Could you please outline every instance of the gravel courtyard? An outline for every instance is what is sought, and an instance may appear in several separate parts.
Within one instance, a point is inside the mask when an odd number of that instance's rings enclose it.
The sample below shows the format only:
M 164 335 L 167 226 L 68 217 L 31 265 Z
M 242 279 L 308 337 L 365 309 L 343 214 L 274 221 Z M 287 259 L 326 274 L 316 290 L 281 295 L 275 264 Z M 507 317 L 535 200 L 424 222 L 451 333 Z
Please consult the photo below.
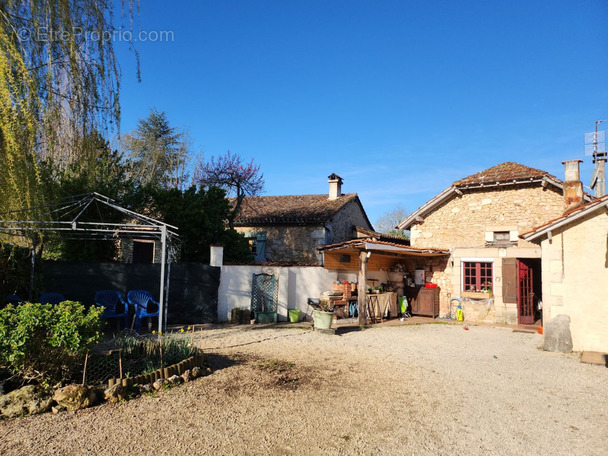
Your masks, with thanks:
M 543 352 L 538 347 L 542 336 L 489 327 L 429 324 L 414 326 L 382 326 L 361 330 L 356 329 L 332 336 L 296 328 L 275 328 L 260 326 L 225 326 L 201 331 L 198 341 L 208 357 L 214 374 L 177 388 L 115 405 L 106 404 L 74 413 L 49 414 L 21 419 L 0 421 L 0 454 L 5 455 L 149 455 L 233 454 L 237 455 L 400 454 L 608 455 L 608 368 L 580 363 L 577 356 Z

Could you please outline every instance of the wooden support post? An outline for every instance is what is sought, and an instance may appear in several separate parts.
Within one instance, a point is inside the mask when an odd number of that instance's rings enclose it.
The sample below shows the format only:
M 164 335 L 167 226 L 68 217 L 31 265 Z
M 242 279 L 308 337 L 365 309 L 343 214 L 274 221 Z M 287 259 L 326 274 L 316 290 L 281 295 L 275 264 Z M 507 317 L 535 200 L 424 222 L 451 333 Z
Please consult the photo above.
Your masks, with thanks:
M 367 323 L 366 309 L 367 287 L 367 274 L 368 252 L 362 250 L 359 255 L 359 266 L 358 285 L 359 283 L 358 298 L 357 297 L 359 313 L 358 311 L 358 321 L 359 325 L 366 325 Z

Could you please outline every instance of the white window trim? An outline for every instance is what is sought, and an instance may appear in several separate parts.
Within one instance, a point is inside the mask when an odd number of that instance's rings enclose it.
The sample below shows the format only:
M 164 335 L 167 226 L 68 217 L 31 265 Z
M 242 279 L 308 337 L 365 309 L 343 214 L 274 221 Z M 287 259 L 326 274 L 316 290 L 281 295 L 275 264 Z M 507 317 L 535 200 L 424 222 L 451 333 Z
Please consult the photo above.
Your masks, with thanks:
M 460 262 L 492 262 L 492 264 L 495 260 L 495 258 L 491 257 L 463 257 L 459 259 L 462 261 Z

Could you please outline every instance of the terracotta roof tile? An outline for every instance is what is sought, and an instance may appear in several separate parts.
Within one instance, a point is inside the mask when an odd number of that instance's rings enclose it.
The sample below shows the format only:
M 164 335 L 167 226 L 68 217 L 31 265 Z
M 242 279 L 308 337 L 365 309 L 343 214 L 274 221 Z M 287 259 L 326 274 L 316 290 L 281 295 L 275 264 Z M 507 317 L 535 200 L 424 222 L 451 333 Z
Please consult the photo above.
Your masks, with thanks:
M 355 229 L 357 233 L 363 235 L 357 238 L 360 238 L 358 239 L 373 238 L 380 241 L 385 241 L 394 242 L 401 245 L 410 245 L 410 239 L 378 232 L 369 230 L 359 226 L 356 226 Z
M 313 195 L 262 196 L 244 198 L 240 212 L 235 221 L 235 226 L 244 226 L 256 224 L 300 224 L 321 223 L 325 222 L 333 215 L 349 202 L 358 200 L 357 193 L 349 193 L 330 201 L 327 194 Z
M 474 174 L 454 182 L 454 187 L 464 187 L 473 185 L 490 184 L 494 184 L 498 182 L 505 182 L 540 179 L 547 177 L 558 182 L 561 181 L 545 171 L 529 167 L 518 163 L 510 162 L 505 162 Z
M 445 249 L 425 247 L 417 247 L 407 246 L 401 243 L 383 241 L 360 238 L 347 241 L 317 247 L 317 250 L 328 250 L 345 246 L 362 246 L 366 244 L 374 244 L 384 246 L 396 247 L 414 252 L 432 252 L 444 254 L 449 254 L 449 250 Z

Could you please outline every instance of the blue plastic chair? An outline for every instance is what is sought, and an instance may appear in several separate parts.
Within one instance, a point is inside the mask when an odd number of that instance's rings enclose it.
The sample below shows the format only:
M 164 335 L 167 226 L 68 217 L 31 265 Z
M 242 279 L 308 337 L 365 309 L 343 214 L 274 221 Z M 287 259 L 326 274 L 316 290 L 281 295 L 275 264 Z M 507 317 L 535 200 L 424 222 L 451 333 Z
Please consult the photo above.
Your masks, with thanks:
M 105 308 L 101 318 L 104 320 L 119 318 L 124 318 L 125 328 L 128 328 L 129 307 L 122 294 L 116 290 L 100 290 L 95 293 L 95 305 Z
M 134 322 L 134 330 L 139 333 L 141 322 L 144 317 L 159 317 L 160 304 L 157 301 L 153 299 L 152 294 L 146 290 L 130 290 L 127 295 L 128 304 L 133 307 L 135 313 Z M 149 324 L 149 330 L 150 328 L 150 322 Z
M 18 295 L 12 294 L 11 295 L 7 295 L 5 299 L 5 304 L 9 304 L 18 305 L 23 304 L 25 301 L 21 299 Z
M 55 292 L 48 292 L 46 293 L 42 293 L 40 296 L 40 303 L 43 304 L 51 304 L 55 305 L 60 303 L 66 300 L 63 294 Z

